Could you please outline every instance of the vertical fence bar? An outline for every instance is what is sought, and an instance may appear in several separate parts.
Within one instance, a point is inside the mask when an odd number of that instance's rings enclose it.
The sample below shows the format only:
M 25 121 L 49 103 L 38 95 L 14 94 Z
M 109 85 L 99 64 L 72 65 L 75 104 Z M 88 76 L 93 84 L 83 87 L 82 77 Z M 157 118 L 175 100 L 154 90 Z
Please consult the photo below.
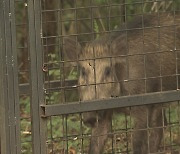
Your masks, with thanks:
M 33 150 L 33 154 L 46 154 L 46 138 L 45 134 L 46 126 L 46 119 L 42 119 L 41 116 L 40 105 L 44 103 L 43 88 L 43 80 L 42 63 L 42 59 L 41 38 L 41 16 L 40 11 L 41 9 L 40 4 L 40 0 L 30 0 L 32 1 L 28 1 L 28 6 L 29 36 L 29 40 L 30 60 L 30 70 L 31 74 L 30 78 L 31 92 L 31 106 L 32 126 L 32 134 Z
M 8 112 L 5 111 L 8 111 L 8 107 L 6 103 L 4 102 L 7 102 L 7 90 L 6 85 L 7 87 L 7 82 L 5 74 L 6 68 L 6 63 L 5 56 L 6 58 L 5 47 L 5 24 L 4 22 L 0 22 L 0 40 L 1 38 L 0 47 L 0 87 L 2 90 L 0 93 L 0 128 L 1 146 L 0 153 L 3 154 L 10 153 L 10 149 L 8 145 L 10 145 L 9 140 L 9 128 L 7 127 L 8 125 Z M 0 1 L 0 21 L 4 21 L 4 8 L 5 6 L 4 1 Z
M 13 74 L 10 80 L 12 79 L 13 83 L 12 88 L 11 90 L 13 91 L 14 107 L 14 120 L 12 117 L 12 123 L 14 123 L 15 127 L 15 133 L 16 149 L 16 153 L 19 154 L 21 152 L 20 135 L 20 115 L 19 92 L 18 74 L 17 54 L 16 42 L 16 32 L 15 15 L 15 5 L 13 0 L 10 0 L 10 5 L 9 3 L 10 11 L 10 18 L 11 36 L 11 40 L 12 58 L 11 60 L 12 64 L 12 72 Z
M 30 81 L 31 89 L 30 87 L 31 97 L 31 108 L 32 132 L 33 153 L 34 154 L 40 154 L 40 127 L 39 120 L 40 122 L 39 113 L 39 103 L 38 99 L 37 78 L 37 69 L 36 71 L 37 66 L 37 62 L 36 49 L 35 44 L 36 46 L 35 39 L 35 30 L 34 7 L 34 1 L 33 0 L 29 1 L 28 2 L 28 22 L 29 30 L 29 43 L 30 61 Z
M 34 3 L 35 16 L 35 20 L 36 38 L 36 44 L 37 68 L 38 87 L 39 108 L 41 104 L 42 105 L 45 105 L 44 96 L 44 91 L 43 86 L 44 88 L 43 73 L 42 69 L 43 65 L 43 55 L 42 51 L 43 51 L 42 47 L 42 43 L 41 38 L 43 34 L 42 33 L 41 20 L 41 0 L 35 0 Z M 43 118 L 41 118 L 42 112 L 41 107 L 39 112 L 40 120 L 40 136 L 41 150 L 41 154 L 45 154 L 47 153 L 46 146 L 46 128 L 47 124 L 46 126 L 47 119 Z
M 16 42 L 16 32 L 15 34 L 16 29 L 15 25 L 14 8 L 14 1 L 1 1 L 0 9 L 1 11 L 1 23 L 1 52 L 0 56 L 1 66 L 1 75 L 0 73 L 1 78 L 0 87 L 2 91 L 1 92 L 0 100 L 1 102 L 1 124 L 2 122 L 1 129 L 1 153 L 4 154 L 8 153 L 9 154 L 19 154 L 20 152 L 20 128 L 19 123 L 20 125 L 19 116 L 19 101 L 18 97 L 19 95 L 18 86 L 17 63 Z

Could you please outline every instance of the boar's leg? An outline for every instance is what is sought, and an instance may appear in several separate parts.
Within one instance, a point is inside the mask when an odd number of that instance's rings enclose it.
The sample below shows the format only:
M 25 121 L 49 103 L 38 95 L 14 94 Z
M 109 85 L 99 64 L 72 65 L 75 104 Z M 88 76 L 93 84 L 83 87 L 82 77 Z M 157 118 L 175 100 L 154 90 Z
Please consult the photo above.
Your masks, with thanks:
M 162 129 L 163 123 L 163 118 L 162 111 L 162 107 L 159 106 L 161 105 L 151 105 L 153 106 L 145 107 L 136 107 L 133 110 L 132 114 L 134 114 L 135 118 L 135 131 L 133 135 L 133 154 L 146 154 L 154 152 L 158 152 L 160 148 L 160 145 L 163 133 L 163 127 Z M 148 128 L 149 126 L 149 130 Z
M 163 115 L 162 108 L 160 105 L 155 105 L 151 107 L 149 113 L 150 113 L 149 116 L 149 127 L 153 129 L 150 129 L 149 138 L 149 144 L 150 152 L 153 153 L 158 152 L 160 150 L 160 146 L 163 135 L 163 121 L 167 122 L 166 121 L 166 117 Z
M 132 115 L 135 119 L 134 120 L 135 126 L 133 134 L 133 154 L 147 154 L 148 148 L 147 136 L 148 134 L 147 130 L 144 129 L 147 129 L 147 108 L 145 107 L 133 107 L 132 111 Z
M 92 129 L 91 140 L 90 146 L 88 154 L 102 154 L 104 149 L 104 146 L 106 142 L 108 137 L 108 133 L 111 127 L 112 112 L 110 111 L 104 111 L 104 117 L 99 120 Z

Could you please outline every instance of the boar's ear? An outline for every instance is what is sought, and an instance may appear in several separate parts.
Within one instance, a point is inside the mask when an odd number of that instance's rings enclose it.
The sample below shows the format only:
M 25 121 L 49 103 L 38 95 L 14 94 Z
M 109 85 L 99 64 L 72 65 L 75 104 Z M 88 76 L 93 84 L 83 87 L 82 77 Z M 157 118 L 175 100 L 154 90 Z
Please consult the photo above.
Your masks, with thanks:
M 125 34 L 121 34 L 121 35 L 117 37 L 117 38 L 112 41 L 111 45 L 112 49 L 111 48 L 112 52 L 112 53 L 114 56 L 127 55 L 127 48 L 126 35 Z
M 65 38 L 64 39 L 64 44 L 65 54 L 69 60 L 78 60 L 78 57 L 81 51 L 81 45 L 76 41 L 75 40 L 75 39 L 67 37 Z
M 121 34 L 121 35 L 116 38 L 116 39 L 112 41 L 112 53 L 114 57 L 115 57 L 113 61 L 115 68 L 115 72 L 117 75 L 118 80 L 121 81 L 127 79 L 127 73 L 128 75 L 127 70 L 128 72 L 127 67 L 127 53 L 128 53 L 126 45 L 126 39 L 125 35 Z

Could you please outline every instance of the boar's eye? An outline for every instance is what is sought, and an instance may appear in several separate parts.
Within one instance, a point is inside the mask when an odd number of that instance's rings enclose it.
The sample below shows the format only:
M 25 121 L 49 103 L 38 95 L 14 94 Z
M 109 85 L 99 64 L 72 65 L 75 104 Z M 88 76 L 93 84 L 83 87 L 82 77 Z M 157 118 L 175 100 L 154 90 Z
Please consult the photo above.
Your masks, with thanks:
M 81 67 L 81 74 L 83 77 L 86 76 L 86 72 L 84 67 Z
M 111 74 L 111 67 L 106 67 L 105 70 L 105 75 L 108 76 Z

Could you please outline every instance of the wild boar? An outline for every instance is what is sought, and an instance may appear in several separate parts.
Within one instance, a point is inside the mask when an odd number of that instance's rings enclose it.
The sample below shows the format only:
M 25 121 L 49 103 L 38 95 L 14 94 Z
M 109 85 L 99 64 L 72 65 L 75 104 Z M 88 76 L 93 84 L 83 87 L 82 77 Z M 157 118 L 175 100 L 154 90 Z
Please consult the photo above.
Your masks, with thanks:
M 69 60 L 73 60 L 78 62 L 80 72 L 79 79 L 79 89 L 81 101 L 99 99 L 103 99 L 113 97 L 140 94 L 179 89 L 178 85 L 179 61 L 178 61 L 180 45 L 180 16 L 174 16 L 170 14 L 166 14 L 162 15 L 152 15 L 142 16 L 124 25 L 118 30 L 102 37 L 90 43 L 88 43 L 83 47 L 76 41 L 70 38 L 66 38 L 64 41 L 64 45 L 65 51 Z M 162 129 L 165 118 L 164 119 L 161 105 L 150 105 L 148 106 L 143 106 L 133 107 L 131 110 L 131 115 L 134 119 L 133 144 L 133 154 L 146 154 L 150 152 L 158 152 L 159 150 L 163 133 Z M 92 127 L 92 135 L 89 150 L 89 154 L 102 154 L 106 143 L 111 123 L 113 111 L 112 110 L 98 111 L 98 123 L 94 112 L 91 112 L 83 114 L 84 123 Z M 122 109 L 115 109 L 115 111 L 127 113 Z M 155 128 L 148 132 L 147 127 Z

